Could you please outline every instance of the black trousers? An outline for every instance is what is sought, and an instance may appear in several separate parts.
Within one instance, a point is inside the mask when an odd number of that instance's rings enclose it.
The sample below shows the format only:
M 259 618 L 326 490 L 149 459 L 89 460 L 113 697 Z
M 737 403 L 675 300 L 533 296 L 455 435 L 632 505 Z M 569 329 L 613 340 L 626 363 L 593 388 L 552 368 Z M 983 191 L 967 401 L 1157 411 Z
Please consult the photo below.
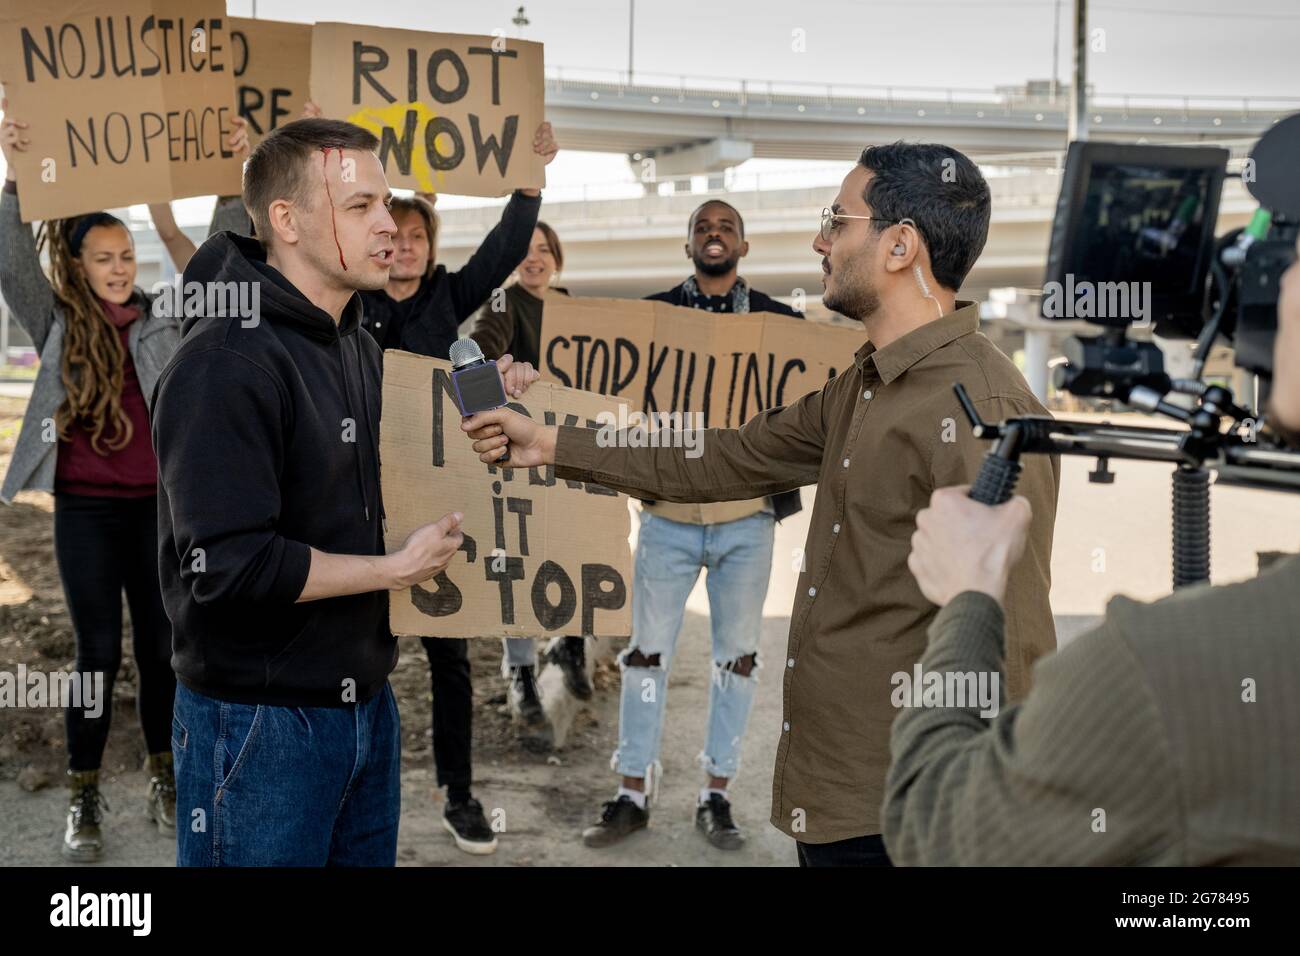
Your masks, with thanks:
M 425 637 L 421 639 L 429 661 L 433 696 L 432 715 L 433 746 L 438 785 L 453 791 L 471 789 L 471 752 L 473 699 L 467 639 Z
M 811 844 L 797 841 L 798 860 L 801 867 L 887 867 L 892 866 L 885 849 L 882 836 L 877 834 L 864 836 L 823 844 Z
M 99 769 L 110 730 L 113 687 L 122 659 L 122 595 L 125 590 L 132 624 L 134 655 L 138 671 L 137 710 L 149 753 L 170 752 L 172 714 L 176 681 L 171 666 L 171 628 L 163 605 L 158 574 L 157 499 L 96 497 L 61 494 L 55 496 L 54 525 L 55 554 L 76 639 L 76 669 L 83 674 L 103 673 L 104 705 L 99 717 L 87 717 L 83 708 L 65 709 L 65 723 L 70 769 L 79 772 Z

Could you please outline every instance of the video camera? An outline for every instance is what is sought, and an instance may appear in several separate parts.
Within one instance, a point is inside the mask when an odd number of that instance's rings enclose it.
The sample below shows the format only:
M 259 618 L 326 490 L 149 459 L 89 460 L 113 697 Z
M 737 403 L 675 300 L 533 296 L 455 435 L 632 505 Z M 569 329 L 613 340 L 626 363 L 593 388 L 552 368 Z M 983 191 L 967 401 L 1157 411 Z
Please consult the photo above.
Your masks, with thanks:
M 1162 353 L 1154 343 L 1129 341 L 1125 333 L 1129 326 L 1149 327 L 1164 338 L 1197 338 L 1197 377 L 1215 337 L 1221 335 L 1234 344 L 1236 365 L 1260 378 L 1259 401 L 1265 402 L 1271 379 L 1279 277 L 1295 258 L 1295 242 L 1300 223 L 1300 189 L 1291 181 L 1300 159 L 1300 115 L 1276 125 L 1256 146 L 1238 176 L 1261 205 L 1247 226 L 1215 239 L 1215 227 L 1230 153 L 1220 148 L 1077 142 L 1070 146 L 1052 233 L 1041 313 L 1048 319 L 1080 319 L 1107 328 L 1102 336 L 1074 339 L 1067 348 L 1067 364 L 1056 367 L 1056 386 L 1080 395 L 1128 400 L 1128 390 L 1141 385 L 1168 392 Z
M 1109 458 L 1174 462 L 1174 587 L 1209 580 L 1209 468 L 1223 480 L 1300 491 L 1300 454 L 1271 439 L 1263 411 L 1270 390 L 1280 276 L 1294 262 L 1300 219 L 1300 122 L 1299 113 L 1275 124 L 1255 145 L 1239 177 L 1260 206 L 1246 227 L 1214 237 L 1230 152 L 1220 148 L 1077 142 L 1070 145 L 1053 226 L 1041 309 L 1045 319 L 1085 321 L 1105 329 L 1099 336 L 1075 336 L 1066 344 L 1066 361 L 1054 369 L 1055 385 L 1075 395 L 1116 400 L 1181 421 L 1186 427 L 1166 429 L 1026 416 L 997 424 L 983 423 L 959 383 L 953 387 L 978 437 L 996 441 L 970 491 L 971 497 L 992 505 L 1011 497 L 1024 453 L 1084 455 L 1098 459 L 1090 481 L 1112 483 Z M 1229 389 L 1201 380 L 1207 356 L 1220 335 L 1233 344 L 1236 366 L 1255 376 L 1256 388 L 1243 408 Z M 1150 328 L 1164 338 L 1196 339 L 1192 377 L 1170 378 L 1158 345 L 1128 338 L 1131 327 Z M 1167 400 L 1172 394 L 1191 397 L 1191 408 Z

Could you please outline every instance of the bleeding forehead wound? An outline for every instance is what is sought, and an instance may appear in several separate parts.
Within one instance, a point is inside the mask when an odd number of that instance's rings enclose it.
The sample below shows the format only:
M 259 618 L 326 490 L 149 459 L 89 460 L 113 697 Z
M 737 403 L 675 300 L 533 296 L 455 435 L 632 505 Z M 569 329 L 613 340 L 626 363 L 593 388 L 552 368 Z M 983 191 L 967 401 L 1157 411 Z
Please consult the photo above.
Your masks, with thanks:
M 328 171 L 328 161 L 329 155 L 336 148 L 328 147 L 321 147 L 322 155 L 322 168 L 327 200 L 330 211 L 333 236 L 338 254 L 341 267 L 344 271 L 348 269 L 338 237 L 335 206 L 330 191 Z M 343 159 L 341 148 L 337 149 L 341 169 Z

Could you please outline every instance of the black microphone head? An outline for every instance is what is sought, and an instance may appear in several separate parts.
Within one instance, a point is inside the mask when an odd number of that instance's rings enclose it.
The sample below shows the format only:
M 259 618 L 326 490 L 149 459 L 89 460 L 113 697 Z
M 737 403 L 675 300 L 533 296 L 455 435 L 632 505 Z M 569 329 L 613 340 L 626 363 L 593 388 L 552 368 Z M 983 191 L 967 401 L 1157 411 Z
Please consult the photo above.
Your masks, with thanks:
M 460 368 L 478 362 L 485 361 L 484 356 L 480 347 L 471 337 L 461 337 L 450 346 L 449 356 L 454 368 Z
M 1254 166 L 1254 180 L 1245 184 L 1251 194 L 1265 209 L 1290 221 L 1300 220 L 1300 112 L 1275 123 L 1260 139 L 1250 153 Z

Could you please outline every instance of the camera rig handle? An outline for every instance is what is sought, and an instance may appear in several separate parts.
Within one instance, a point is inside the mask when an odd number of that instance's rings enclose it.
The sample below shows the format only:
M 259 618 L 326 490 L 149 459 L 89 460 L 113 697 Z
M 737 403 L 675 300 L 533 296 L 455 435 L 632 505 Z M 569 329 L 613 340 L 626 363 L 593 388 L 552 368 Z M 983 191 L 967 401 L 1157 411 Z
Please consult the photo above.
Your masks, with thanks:
M 1001 425 L 983 422 L 963 386 L 959 383 L 954 385 L 954 393 L 971 425 L 975 438 L 995 441 L 994 445 L 984 458 L 979 472 L 968 493 L 971 499 L 989 505 L 1002 504 L 1011 498 L 1021 471 L 1020 457 L 1031 427 L 1027 420 L 1011 420 Z

